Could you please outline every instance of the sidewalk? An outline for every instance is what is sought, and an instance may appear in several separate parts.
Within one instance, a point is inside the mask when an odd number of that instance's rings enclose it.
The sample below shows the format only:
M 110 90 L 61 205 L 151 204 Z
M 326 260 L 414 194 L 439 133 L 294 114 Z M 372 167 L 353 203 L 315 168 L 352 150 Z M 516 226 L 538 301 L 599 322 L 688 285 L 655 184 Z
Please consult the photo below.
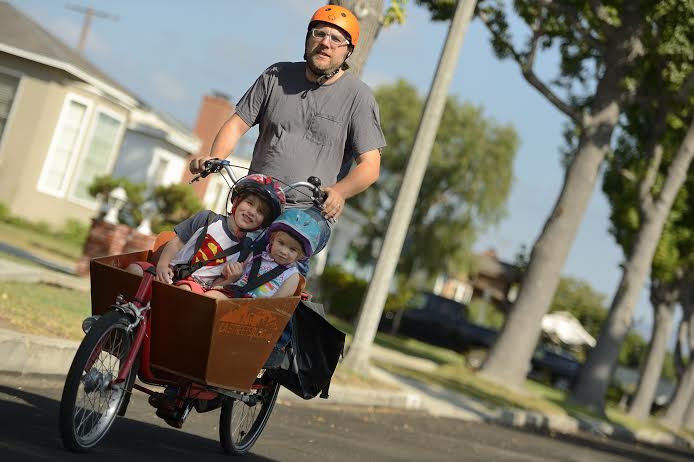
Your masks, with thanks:
M 333 405 L 338 404 L 387 407 L 423 411 L 436 416 L 479 422 L 484 422 L 545 432 L 555 432 L 565 434 L 584 432 L 628 442 L 641 442 L 650 444 L 694 448 L 694 439 L 686 440 L 670 433 L 645 431 L 634 432 L 605 422 L 586 418 L 579 419 L 560 415 L 543 415 L 518 409 L 495 407 L 462 394 L 395 375 L 373 366 L 372 373 L 377 380 L 395 385 L 398 390 L 388 389 L 358 388 L 337 384 L 331 385 L 329 400 L 315 399 L 308 402 L 313 405 Z M 66 374 L 78 346 L 77 342 L 25 334 L 6 329 L 0 329 L 0 373 L 16 376 L 62 376 Z M 89 279 L 10 261 L 0 257 L 0 280 L 45 282 L 83 291 L 89 290 Z M 410 356 L 374 345 L 371 357 L 382 362 L 427 371 L 435 369 L 436 365 L 430 361 Z M 281 389 L 279 399 L 289 402 L 306 402 L 285 389 Z

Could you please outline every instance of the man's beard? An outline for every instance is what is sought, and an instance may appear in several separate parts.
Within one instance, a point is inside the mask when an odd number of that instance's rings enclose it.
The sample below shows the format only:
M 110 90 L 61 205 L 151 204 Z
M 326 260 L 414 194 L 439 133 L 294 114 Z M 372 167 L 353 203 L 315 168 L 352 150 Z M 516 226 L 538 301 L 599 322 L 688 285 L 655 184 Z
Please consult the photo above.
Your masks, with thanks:
M 323 68 L 319 67 L 314 64 L 314 58 L 318 55 L 320 51 L 316 50 L 309 55 L 307 60 L 307 64 L 312 73 L 318 76 L 331 74 L 337 70 L 343 65 L 341 63 L 337 64 L 327 67 Z

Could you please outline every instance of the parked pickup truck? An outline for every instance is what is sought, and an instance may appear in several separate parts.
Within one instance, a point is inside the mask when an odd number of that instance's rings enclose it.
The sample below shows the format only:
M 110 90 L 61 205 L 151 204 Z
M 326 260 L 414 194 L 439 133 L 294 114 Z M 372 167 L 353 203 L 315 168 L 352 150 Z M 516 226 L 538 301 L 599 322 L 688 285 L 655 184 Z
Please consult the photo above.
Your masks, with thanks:
M 451 349 L 460 352 L 465 352 L 474 348 L 489 348 L 493 343 L 497 334 L 496 330 L 467 322 L 468 314 L 467 306 L 453 300 L 430 293 L 421 293 L 412 299 L 407 308 L 403 313 L 398 332 L 404 335 L 435 345 Z M 389 330 L 396 312 L 390 311 L 384 313 L 379 328 L 385 331 Z

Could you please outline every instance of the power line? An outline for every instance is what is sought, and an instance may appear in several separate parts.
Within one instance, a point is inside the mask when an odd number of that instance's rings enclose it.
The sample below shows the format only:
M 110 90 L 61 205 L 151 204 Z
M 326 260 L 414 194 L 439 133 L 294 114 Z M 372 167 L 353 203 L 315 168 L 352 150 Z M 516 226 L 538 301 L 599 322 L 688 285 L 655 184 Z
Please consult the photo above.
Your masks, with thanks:
M 85 45 L 91 24 L 92 17 L 94 16 L 105 19 L 109 19 L 118 22 L 119 17 L 104 11 L 94 9 L 90 6 L 86 7 L 78 5 L 66 4 L 65 8 L 79 13 L 84 15 L 84 20 L 77 49 L 80 54 L 84 54 Z

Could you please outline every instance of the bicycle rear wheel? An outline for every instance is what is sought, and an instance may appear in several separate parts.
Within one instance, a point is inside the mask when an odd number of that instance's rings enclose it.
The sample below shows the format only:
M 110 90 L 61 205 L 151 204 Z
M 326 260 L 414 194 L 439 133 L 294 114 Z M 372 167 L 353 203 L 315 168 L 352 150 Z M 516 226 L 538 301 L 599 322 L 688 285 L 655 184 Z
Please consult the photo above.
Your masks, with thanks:
M 225 399 L 222 403 L 219 428 L 220 442 L 223 449 L 227 454 L 236 455 L 242 455 L 249 451 L 262 432 L 266 425 L 275 403 L 279 389 L 279 384 L 273 382 L 266 385 L 254 395 L 257 401 L 252 405 L 230 398 Z
M 113 311 L 106 314 L 95 323 L 86 335 L 77 351 L 67 376 L 61 399 L 59 424 L 62 441 L 66 449 L 77 452 L 85 452 L 96 445 L 106 435 L 115 419 L 124 398 L 127 385 L 130 381 L 130 375 L 124 383 L 111 386 L 132 346 L 132 334 L 127 330 L 128 318 L 120 312 Z M 137 372 L 132 370 L 131 375 Z

